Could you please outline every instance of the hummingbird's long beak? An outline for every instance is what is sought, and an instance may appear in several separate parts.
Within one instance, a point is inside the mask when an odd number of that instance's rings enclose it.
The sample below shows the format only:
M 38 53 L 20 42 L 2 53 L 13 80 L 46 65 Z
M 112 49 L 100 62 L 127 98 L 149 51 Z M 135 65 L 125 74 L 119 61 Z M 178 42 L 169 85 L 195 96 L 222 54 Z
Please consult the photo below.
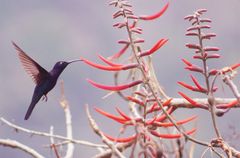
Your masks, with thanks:
M 84 60 L 78 59 L 76 60 L 74 60 L 68 61 L 68 64 L 70 64 L 74 62 L 82 61 Z

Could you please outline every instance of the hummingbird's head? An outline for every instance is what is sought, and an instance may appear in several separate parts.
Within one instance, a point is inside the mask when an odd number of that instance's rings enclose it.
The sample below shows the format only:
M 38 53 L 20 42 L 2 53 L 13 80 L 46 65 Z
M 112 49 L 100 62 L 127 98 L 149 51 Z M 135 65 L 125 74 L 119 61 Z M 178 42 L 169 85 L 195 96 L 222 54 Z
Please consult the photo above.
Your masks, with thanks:
M 81 61 L 83 60 L 73 60 L 71 61 L 58 61 L 54 66 L 52 70 L 53 73 L 56 74 L 60 75 L 65 68 L 70 64 L 74 62 Z
M 62 69 L 62 70 L 66 68 L 69 63 L 70 62 L 63 61 L 59 61 L 54 65 L 54 69 Z

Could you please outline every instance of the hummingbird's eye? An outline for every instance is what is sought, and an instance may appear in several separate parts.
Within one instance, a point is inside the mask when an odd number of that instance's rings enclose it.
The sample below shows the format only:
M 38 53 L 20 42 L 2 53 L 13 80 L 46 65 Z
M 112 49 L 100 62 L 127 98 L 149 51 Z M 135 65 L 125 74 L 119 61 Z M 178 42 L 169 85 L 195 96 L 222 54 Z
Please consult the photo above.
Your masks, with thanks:
M 64 62 L 59 62 L 60 65 L 64 64 L 62 63 Z

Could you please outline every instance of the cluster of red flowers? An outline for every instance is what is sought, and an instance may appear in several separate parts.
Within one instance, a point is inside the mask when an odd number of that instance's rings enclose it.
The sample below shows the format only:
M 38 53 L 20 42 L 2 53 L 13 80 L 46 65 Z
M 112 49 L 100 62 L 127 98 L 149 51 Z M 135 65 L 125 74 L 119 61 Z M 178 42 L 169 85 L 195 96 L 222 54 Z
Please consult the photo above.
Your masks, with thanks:
M 113 19 L 123 17 L 124 21 L 114 24 L 113 27 L 120 29 L 125 28 L 129 36 L 128 40 L 121 40 L 117 42 L 124 45 L 122 49 L 111 57 L 106 58 L 98 54 L 99 59 L 107 65 L 98 64 L 84 58 L 80 58 L 88 65 L 101 70 L 119 72 L 119 71 L 134 70 L 139 70 L 142 74 L 139 80 L 137 77 L 131 77 L 135 79 L 130 82 L 131 83 L 116 85 L 104 85 L 93 81 L 89 79 L 86 80 L 94 86 L 101 89 L 111 91 L 116 91 L 118 92 L 126 90 L 132 90 L 132 87 L 141 86 L 140 90 L 135 88 L 131 96 L 124 96 L 125 100 L 132 103 L 141 108 L 144 109 L 142 116 L 134 116 L 134 113 L 130 116 L 122 111 L 117 106 L 116 110 L 119 115 L 114 115 L 95 107 L 95 110 L 99 113 L 125 126 L 143 127 L 144 130 L 139 131 L 129 137 L 121 138 L 115 138 L 106 134 L 104 135 L 111 141 L 124 143 L 127 142 L 132 142 L 143 138 L 143 139 L 150 142 L 153 136 L 160 138 L 171 139 L 182 137 L 182 133 L 161 133 L 159 128 L 166 128 L 174 126 L 173 122 L 168 121 L 168 118 L 163 110 L 170 115 L 171 115 L 176 108 L 171 105 L 172 98 L 165 98 L 155 97 L 148 86 L 152 84 L 146 84 L 152 81 L 147 77 L 149 68 L 145 61 L 151 55 L 159 50 L 168 40 L 164 38 L 159 40 L 153 47 L 148 50 L 144 51 L 140 48 L 140 44 L 145 43 L 143 39 L 136 37 L 142 33 L 143 29 L 137 26 L 139 21 L 147 21 L 156 19 L 163 15 L 163 14 L 167 9 L 170 3 L 168 3 L 156 14 L 145 16 L 138 16 L 134 15 L 131 5 L 126 1 L 118 0 L 114 0 L 109 4 L 119 8 L 120 9 L 113 14 Z M 118 59 L 130 49 L 132 50 L 129 64 L 120 64 L 113 61 Z M 196 119 L 196 115 L 192 117 L 182 120 L 176 122 L 176 125 L 182 125 Z M 196 85 L 202 92 L 206 91 L 197 81 L 193 76 L 192 78 Z M 189 135 L 195 132 L 195 128 L 185 132 L 185 133 Z M 186 85 L 187 88 L 188 86 L 182 82 L 182 85 Z M 159 106 L 160 103 L 164 109 Z
M 192 86 L 186 83 L 182 82 L 178 82 L 178 84 L 189 90 L 196 92 L 203 93 L 209 96 L 216 92 L 218 88 L 215 86 L 215 80 L 217 76 L 232 71 L 240 66 L 240 64 L 235 64 L 229 67 L 224 68 L 220 70 L 216 69 L 212 69 L 208 70 L 207 61 L 210 59 L 217 59 L 221 57 L 218 53 L 214 53 L 220 50 L 219 49 L 218 47 L 213 47 L 207 46 L 206 48 L 203 44 L 205 40 L 209 40 L 214 37 L 216 37 L 216 33 L 206 33 L 205 29 L 206 30 L 210 29 L 211 27 L 209 24 L 211 23 L 211 19 L 206 18 L 202 18 L 203 13 L 207 12 L 207 10 L 205 9 L 201 9 L 196 11 L 193 15 L 189 15 L 184 18 L 185 20 L 189 20 L 190 21 L 192 26 L 187 29 L 186 36 L 190 36 L 195 37 L 198 39 L 199 43 L 197 44 L 190 43 L 186 44 L 186 47 L 190 49 L 194 50 L 193 60 L 194 59 L 203 61 L 202 62 L 202 66 L 200 66 L 193 64 L 186 59 L 182 59 L 182 60 L 186 66 L 185 69 L 197 73 L 199 73 L 204 76 L 206 82 L 206 86 L 202 86 L 196 78 L 192 75 L 190 76 L 195 86 Z M 181 92 L 179 92 L 180 95 L 193 105 L 200 107 L 204 107 L 208 110 L 208 105 L 202 105 L 195 101 L 185 94 Z M 210 105 L 216 107 L 220 109 L 225 109 L 230 108 L 235 105 L 236 105 L 238 101 L 236 100 L 227 104 L 221 105 Z M 211 77 L 214 78 L 211 83 L 210 79 Z

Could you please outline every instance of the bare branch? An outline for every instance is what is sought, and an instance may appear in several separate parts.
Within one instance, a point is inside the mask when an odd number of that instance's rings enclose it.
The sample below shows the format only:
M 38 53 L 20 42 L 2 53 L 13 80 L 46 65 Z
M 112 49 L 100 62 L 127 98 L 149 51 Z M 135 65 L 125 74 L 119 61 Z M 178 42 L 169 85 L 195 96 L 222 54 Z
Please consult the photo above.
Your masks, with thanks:
M 111 158 L 111 157 L 113 153 L 114 152 L 110 149 L 108 149 L 94 156 L 93 158 Z M 119 151 L 122 151 L 131 146 L 132 146 L 133 142 L 127 142 L 129 143 L 125 143 L 117 144 L 116 146 Z
M 61 85 L 61 96 L 60 105 L 63 107 L 65 115 L 66 124 L 67 138 L 72 139 L 73 139 L 72 123 L 71 114 L 71 113 L 68 102 L 67 101 L 64 94 L 64 84 L 62 80 Z M 65 157 L 66 158 L 72 158 L 73 156 L 74 151 L 74 147 L 73 143 L 69 142 L 67 145 L 67 151 Z
M 16 148 L 23 151 L 28 154 L 35 158 L 44 158 L 44 156 L 43 156 L 33 149 L 17 141 L 9 139 L 0 139 L 0 145 L 13 148 Z
M 35 135 L 47 137 L 54 137 L 52 138 L 63 140 L 76 144 L 87 146 L 95 148 L 97 147 L 102 148 L 109 148 L 105 145 L 99 144 L 95 144 L 87 141 L 72 139 L 70 139 L 66 137 L 59 135 L 53 135 L 45 132 L 41 132 L 27 129 L 14 124 L 1 117 L 0 120 L 3 124 L 7 125 L 12 128 L 16 130 L 16 131 L 20 131 L 30 134 L 31 136 Z
M 231 90 L 236 98 L 239 100 L 240 100 L 240 93 L 237 87 L 232 80 L 232 76 L 230 75 L 224 75 L 223 80 L 226 85 L 228 85 Z

